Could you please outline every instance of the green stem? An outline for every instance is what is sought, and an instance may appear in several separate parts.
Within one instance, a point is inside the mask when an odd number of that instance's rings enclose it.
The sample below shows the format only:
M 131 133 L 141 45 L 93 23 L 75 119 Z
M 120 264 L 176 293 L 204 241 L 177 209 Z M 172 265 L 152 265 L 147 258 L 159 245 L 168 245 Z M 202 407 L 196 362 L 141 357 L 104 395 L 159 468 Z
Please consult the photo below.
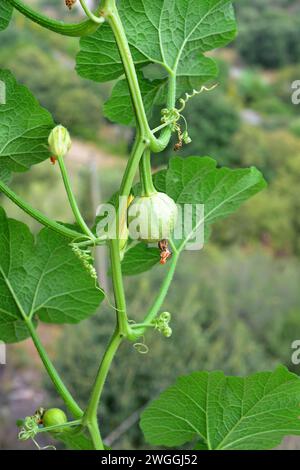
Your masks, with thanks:
M 60 377 L 48 356 L 31 321 L 26 319 L 26 324 L 29 331 L 34 344 L 45 367 L 57 391 L 74 417 L 79 419 L 83 416 L 83 412 L 74 399 L 62 381 Z
M 72 211 L 74 215 L 75 219 L 85 234 L 93 240 L 96 239 L 94 235 L 86 224 L 82 216 L 77 204 L 76 199 L 73 193 L 67 170 L 64 161 L 64 157 L 58 155 L 57 159 L 58 159 L 60 169 L 64 184 L 70 204 Z
M 149 148 L 146 148 L 142 157 L 140 161 L 140 176 L 142 187 L 142 195 L 148 197 L 157 192 L 154 186 L 152 178 L 151 159 L 151 152 Z
M 164 150 L 167 146 L 170 141 L 172 134 L 172 130 L 171 125 L 163 128 L 159 138 L 155 138 L 154 134 L 155 134 L 156 130 L 152 131 L 151 132 L 150 144 L 150 148 L 154 153 L 158 153 Z M 168 89 L 167 104 L 167 108 L 170 109 L 174 108 L 176 103 L 176 73 L 169 73 Z
M 97 418 L 95 418 L 88 424 L 87 425 L 90 435 L 92 439 L 95 450 L 105 450 L 105 448 L 104 444 L 102 440 L 101 434 L 100 432 Z
M 120 335 L 127 336 L 129 330 L 126 305 L 126 300 L 123 281 L 122 274 L 119 244 L 119 222 L 127 219 L 126 217 L 127 206 L 122 205 L 118 210 L 116 216 L 116 238 L 109 241 L 110 253 L 113 287 L 117 312 L 117 319 Z M 127 200 L 129 196 L 138 167 L 140 159 L 145 148 L 145 144 L 140 139 L 140 134 L 138 133 L 133 147 L 131 155 L 128 161 L 124 175 L 121 183 L 119 195 Z
M 38 433 L 52 432 L 55 431 L 60 430 L 64 430 L 74 426 L 80 426 L 82 423 L 82 419 L 77 419 L 79 420 L 71 421 L 70 421 L 64 424 L 46 427 L 40 427 L 38 431 Z
M 154 324 L 152 323 L 135 323 L 137 324 L 133 324 L 130 326 L 132 330 L 134 330 L 142 328 L 146 328 L 146 329 L 150 328 L 154 328 Z
M 86 4 L 85 0 L 80 0 L 80 3 L 85 13 L 90 20 L 99 25 L 100 24 L 104 22 L 106 22 L 105 21 L 104 17 L 100 17 L 93 14 L 90 10 Z
M 132 56 L 124 28 L 117 9 L 114 0 L 109 0 L 105 2 L 103 10 L 112 29 L 117 43 L 127 79 L 139 129 L 141 133 L 141 138 L 146 144 L 150 145 L 152 151 L 157 153 L 163 150 L 168 144 L 172 135 L 171 127 L 169 126 L 163 130 L 159 139 L 156 138 L 150 129 L 144 106 L 136 71 Z M 176 75 L 170 72 L 167 106 L 171 108 L 175 106 L 176 94 Z
M 139 128 L 143 139 L 151 133 L 145 111 L 134 63 L 124 28 L 114 1 L 108 4 L 105 13 L 114 34 L 115 38 L 120 54 L 128 83 L 133 104 L 134 107 Z
M 126 213 L 127 207 L 122 206 L 118 208 L 116 216 L 116 239 L 112 239 L 109 244 L 112 274 L 112 278 L 117 314 L 117 319 L 120 335 L 127 336 L 128 330 L 128 321 L 126 307 L 126 300 L 123 281 L 122 274 L 119 244 L 119 222 L 126 219 Z M 119 195 L 127 200 L 128 196 L 129 196 L 138 167 L 141 156 L 145 148 L 145 144 L 140 139 L 140 134 L 138 133 L 133 147 L 132 152 L 127 164 L 120 188 Z
M 158 295 L 152 306 L 145 317 L 144 322 L 148 324 L 154 320 L 158 313 L 165 299 L 174 276 L 177 264 L 179 258 L 179 254 L 175 253 L 172 257 L 169 270 L 162 284 Z
M 109 244 L 110 252 L 111 270 L 113 286 L 116 307 L 118 328 L 119 332 L 122 337 L 126 337 L 128 332 L 128 322 L 126 310 L 126 301 L 123 282 L 121 265 L 119 243 L 119 239 L 112 239 Z
M 142 323 L 140 329 L 138 325 L 132 325 L 131 328 L 132 338 L 136 340 L 137 337 L 143 336 L 153 321 L 157 316 L 161 308 L 166 297 L 174 276 L 178 261 L 179 257 L 179 253 L 177 251 L 173 254 L 169 270 L 162 284 L 158 294 L 153 304 L 149 310 Z
M 117 329 L 113 335 L 109 343 L 99 368 L 88 405 L 83 418 L 83 424 L 86 424 L 89 428 L 92 438 L 96 440 L 94 443 L 96 450 L 102 450 L 104 447 L 101 439 L 100 434 L 98 427 L 97 420 L 97 412 L 100 400 L 104 386 L 111 364 L 116 353 L 121 343 L 122 339 Z M 96 430 L 98 430 L 98 434 L 97 435 Z
M 164 129 L 169 126 L 173 123 L 173 121 L 170 121 L 166 122 L 153 129 L 152 130 L 152 134 L 154 134 L 158 132 L 163 129 Z
M 20 0 L 8 0 L 14 7 L 16 9 L 25 16 L 34 22 L 47 29 L 66 36 L 77 37 L 89 35 L 96 31 L 100 24 L 97 24 L 93 21 L 89 19 L 78 23 L 65 23 L 62 21 L 52 19 L 36 11 L 24 3 Z M 99 6 L 95 13 L 95 15 L 99 14 L 101 10 Z
M 50 228 L 65 237 L 72 239 L 72 240 L 82 238 L 86 237 L 84 235 L 79 233 L 60 224 L 47 217 L 39 211 L 34 208 L 25 201 L 20 197 L 13 192 L 4 182 L 0 180 L 0 191 L 4 193 L 8 198 L 18 206 L 26 213 L 33 218 L 43 225 Z
M 120 196 L 129 197 L 130 193 L 134 180 L 136 174 L 138 169 L 140 160 L 146 148 L 146 145 L 141 138 L 139 132 L 138 132 L 133 146 L 132 151 L 127 164 L 123 177 L 120 188 Z

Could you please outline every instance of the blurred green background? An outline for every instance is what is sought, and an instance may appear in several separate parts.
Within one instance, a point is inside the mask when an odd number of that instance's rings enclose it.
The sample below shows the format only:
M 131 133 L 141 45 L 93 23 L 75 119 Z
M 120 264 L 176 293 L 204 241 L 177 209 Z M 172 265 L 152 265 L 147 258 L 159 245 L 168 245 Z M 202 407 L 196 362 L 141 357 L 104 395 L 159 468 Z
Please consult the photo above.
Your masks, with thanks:
M 139 411 L 162 389 L 171 384 L 178 375 L 197 370 L 223 370 L 228 374 L 244 374 L 272 368 L 282 362 L 299 375 L 300 367 L 291 363 L 291 343 L 300 337 L 300 113 L 300 107 L 292 104 L 292 83 L 300 78 L 300 8 L 298 0 L 247 0 L 235 2 L 240 32 L 236 41 L 228 48 L 214 54 L 220 66 L 220 85 L 216 91 L 202 95 L 189 103 L 186 114 L 193 143 L 181 150 L 180 155 L 209 155 L 217 159 L 219 164 L 232 167 L 257 166 L 264 174 L 269 183 L 268 189 L 251 200 L 235 215 L 215 226 L 212 239 L 200 254 L 184 254 L 164 308 L 172 313 L 173 337 L 167 340 L 157 334 L 146 336 L 145 341 L 150 351 L 142 356 L 128 343 L 121 347 L 107 382 L 101 416 L 101 427 L 108 444 L 117 449 L 146 448 L 138 424 Z M 68 127 L 73 136 L 73 147 L 67 160 L 76 193 L 85 216 L 91 224 L 98 203 L 107 199 L 119 184 L 132 138 L 132 130 L 110 124 L 101 113 L 102 104 L 109 95 L 112 84 L 96 84 L 79 78 L 74 70 L 74 58 L 78 49 L 78 40 L 66 38 L 45 31 L 16 14 L 13 23 L 7 31 L 1 33 L 0 66 L 12 70 L 20 82 L 28 86 L 44 106 L 51 111 L 56 121 Z M 7 348 L 7 366 L 0 366 L 0 449 L 33 448 L 32 443 L 17 443 L 15 420 L 33 413 L 38 406 L 62 405 L 45 376 L 32 344 L 28 341 Z M 82 405 L 86 402 L 99 360 L 113 327 L 115 312 L 107 303 L 94 317 L 76 327 L 40 327 L 41 336 L 58 369 Z M 12 184 L 15 190 L 36 207 L 59 220 L 72 220 L 57 167 L 47 161 L 25 174 L 16 175 Z M 126 279 L 130 317 L 139 320 L 159 288 L 163 274 L 162 268 L 158 267 L 143 275 Z M 61 19 L 70 15 L 62 0 L 48 2 L 44 0 L 26 1 Z M 27 221 L 35 232 L 39 227 L 0 195 L 1 202 L 12 217 Z M 106 274 L 106 252 L 102 249 L 97 259 L 102 283 L 109 288 L 110 281 Z M 172 146 L 161 155 L 153 157 L 156 168 L 164 164 L 173 153 Z M 287 439 L 284 448 L 300 448 L 298 439 Z M 81 16 L 79 9 L 74 9 L 71 17 Z

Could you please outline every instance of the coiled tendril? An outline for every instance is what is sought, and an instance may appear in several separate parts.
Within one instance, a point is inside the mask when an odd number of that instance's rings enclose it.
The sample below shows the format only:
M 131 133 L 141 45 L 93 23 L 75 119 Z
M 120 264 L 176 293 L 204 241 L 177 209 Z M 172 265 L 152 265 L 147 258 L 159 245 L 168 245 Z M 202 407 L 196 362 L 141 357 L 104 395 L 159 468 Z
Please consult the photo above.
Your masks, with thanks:
M 188 144 L 192 142 L 192 141 L 188 133 L 188 126 L 185 117 L 181 114 L 184 110 L 189 100 L 195 96 L 200 94 L 204 91 L 211 91 L 216 88 L 219 84 L 216 84 L 211 87 L 202 86 L 200 90 L 195 90 L 190 94 L 185 92 L 185 98 L 181 98 L 178 102 L 182 105 L 179 109 L 175 108 L 170 108 L 172 109 L 165 108 L 161 110 L 162 117 L 161 120 L 162 123 L 171 125 L 172 131 L 177 132 L 178 136 L 178 143 L 175 147 L 175 151 L 176 150 L 182 147 L 183 143 Z M 183 132 L 179 123 L 180 119 L 184 120 L 185 129 Z
M 44 450 L 51 449 L 56 450 L 55 446 L 51 445 L 48 445 L 44 447 L 41 447 L 38 443 L 35 438 L 39 431 L 39 429 L 38 418 L 36 414 L 35 415 L 26 417 L 25 418 L 23 422 L 23 426 L 20 431 L 18 435 L 18 439 L 22 441 L 25 441 L 31 439 L 39 450 Z

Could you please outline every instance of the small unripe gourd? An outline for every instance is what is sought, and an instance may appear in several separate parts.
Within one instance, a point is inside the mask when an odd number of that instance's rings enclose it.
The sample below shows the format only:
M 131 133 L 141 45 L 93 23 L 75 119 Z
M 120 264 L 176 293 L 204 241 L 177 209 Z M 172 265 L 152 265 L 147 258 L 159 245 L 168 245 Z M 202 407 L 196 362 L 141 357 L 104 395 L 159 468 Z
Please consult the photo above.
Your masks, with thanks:
M 62 425 L 66 423 L 67 423 L 67 417 L 65 413 L 60 409 L 56 408 L 52 408 L 45 411 L 42 418 L 43 425 L 44 427 L 48 427 Z M 60 430 L 56 430 L 58 431 L 52 431 L 55 432 L 60 432 Z
M 128 208 L 128 224 L 130 237 L 133 239 L 137 239 L 149 243 L 156 243 L 163 239 L 168 239 L 176 224 L 178 214 L 178 210 L 175 202 L 169 196 L 164 193 L 156 192 L 148 196 L 140 196 L 135 198 Z

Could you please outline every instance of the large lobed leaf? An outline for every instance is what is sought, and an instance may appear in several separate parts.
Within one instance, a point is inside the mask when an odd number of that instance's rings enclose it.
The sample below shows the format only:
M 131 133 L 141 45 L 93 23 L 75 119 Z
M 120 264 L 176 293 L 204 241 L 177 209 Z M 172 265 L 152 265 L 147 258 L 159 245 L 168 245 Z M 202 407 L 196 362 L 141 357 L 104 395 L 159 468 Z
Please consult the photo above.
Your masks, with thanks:
M 204 204 L 204 219 L 201 221 L 195 221 L 194 230 L 199 223 L 207 226 L 212 224 L 219 220 L 228 216 L 237 210 L 242 204 L 261 190 L 266 187 L 266 183 L 260 171 L 253 167 L 233 170 L 225 167 L 221 168 L 217 168 L 217 162 L 213 159 L 209 157 L 191 157 L 187 158 L 175 157 L 170 160 L 168 171 L 164 173 L 165 177 L 164 191 L 178 204 Z M 160 178 L 160 186 L 163 186 L 162 178 Z M 183 244 L 187 241 L 183 239 Z
M 42 108 L 34 97 L 27 88 L 17 83 L 12 74 L 6 70 L 0 70 L 0 79 L 5 85 L 6 103 L 0 105 L 0 171 L 4 168 L 11 171 L 22 172 L 27 170 L 33 165 L 39 163 L 49 157 L 48 144 L 48 136 L 54 125 L 52 118 L 48 111 Z
M 234 170 L 227 168 L 217 168 L 217 162 L 209 157 L 190 157 L 186 158 L 174 157 L 170 160 L 168 169 L 160 171 L 154 175 L 154 183 L 158 191 L 166 192 L 178 205 L 190 204 L 192 208 L 197 204 L 204 204 L 204 215 L 202 219 L 193 218 L 192 230 L 185 233 L 183 238 L 175 241 L 179 250 L 183 250 L 187 242 L 193 239 L 193 234 L 197 228 L 203 227 L 207 238 L 213 223 L 232 214 L 245 202 L 265 187 L 266 183 L 261 173 L 253 167 L 239 170 Z M 123 274 L 129 275 L 148 270 L 155 264 L 159 262 L 159 255 L 154 259 L 154 252 L 147 247 L 141 248 L 139 244 L 130 250 L 125 256 L 123 263 L 127 263 Z M 142 253 L 142 265 L 140 261 L 140 253 Z
M 280 365 L 274 372 L 262 372 L 253 374 L 247 377 L 226 377 L 223 372 L 197 372 L 178 379 L 175 385 L 166 390 L 142 413 L 141 426 L 146 439 L 150 444 L 172 447 L 180 446 L 197 438 L 201 440 L 201 448 L 206 447 L 211 450 L 263 450 L 272 449 L 280 443 L 284 436 L 291 435 L 300 435 L 300 378 Z
M 136 68 L 140 69 L 150 64 L 156 64 L 163 68 L 166 76 L 175 74 L 177 78 L 177 96 L 199 87 L 217 75 L 217 68 L 214 59 L 204 56 L 204 53 L 227 44 L 236 36 L 236 23 L 231 0 L 160 0 L 159 0 L 121 0 L 118 4 L 120 15 L 123 22 Z M 81 39 L 81 49 L 77 57 L 77 71 L 82 77 L 101 82 L 116 79 L 124 73 L 122 64 L 112 31 L 107 24 L 92 35 Z M 106 104 L 105 111 L 107 117 L 116 122 L 133 125 L 134 117 L 126 82 L 122 80 L 122 84 L 117 84 L 112 97 Z M 142 77 L 141 89 L 147 89 L 152 86 L 150 81 Z M 121 114 L 115 113 L 117 96 L 121 98 Z M 152 105 L 160 104 L 161 94 L 152 96 Z M 166 88 L 167 84 L 165 79 L 161 81 L 162 87 Z
M 0 5 L 0 31 L 6 29 L 10 22 L 12 15 L 13 11 L 13 7 L 9 1 L 7 0 L 1 0 Z
M 175 73 L 179 77 L 201 77 L 208 63 L 203 64 L 203 53 L 228 44 L 236 36 L 236 23 L 231 0 L 169 0 L 121 0 L 118 5 L 119 11 L 132 52 L 135 63 L 139 67 L 154 63 L 161 65 L 166 71 Z M 81 39 L 81 49 L 77 57 L 77 71 L 82 76 L 96 81 L 103 82 L 115 79 L 124 73 L 120 56 L 110 28 L 107 24 L 100 28 L 93 35 Z
M 39 319 L 48 323 L 77 323 L 94 313 L 104 296 L 95 284 L 95 280 L 90 277 L 70 248 L 66 239 L 48 229 L 44 229 L 38 234 L 36 244 L 33 236 L 26 225 L 18 221 L 7 218 L 4 210 L 0 207 L 0 339 L 8 343 L 20 341 L 29 336 L 25 320 L 31 316 L 35 322 Z

